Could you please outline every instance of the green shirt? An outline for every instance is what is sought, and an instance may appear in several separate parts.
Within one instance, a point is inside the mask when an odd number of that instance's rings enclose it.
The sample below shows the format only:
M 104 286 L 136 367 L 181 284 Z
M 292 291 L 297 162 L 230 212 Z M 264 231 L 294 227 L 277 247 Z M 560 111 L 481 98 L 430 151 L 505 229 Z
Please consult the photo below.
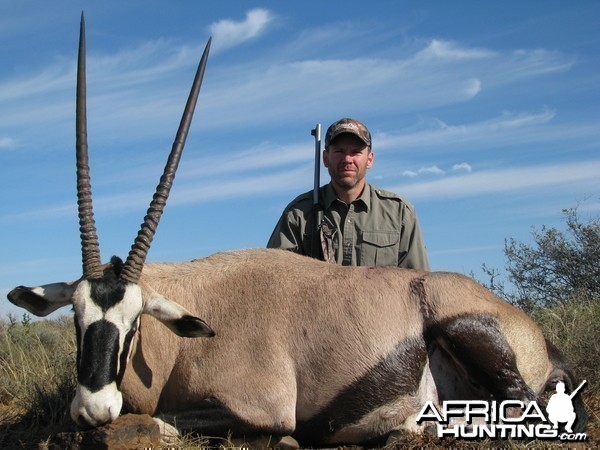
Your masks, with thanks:
M 425 270 L 429 270 L 429 263 L 423 238 L 414 207 L 399 195 L 380 189 L 367 183 L 360 197 L 349 205 L 339 200 L 330 183 L 320 188 L 320 200 L 323 211 L 324 220 L 331 231 L 335 256 L 337 264 L 361 266 L 395 266 Z M 312 247 L 314 210 L 312 202 L 312 190 L 294 199 L 285 209 L 270 238 L 267 247 L 287 249 L 310 256 Z

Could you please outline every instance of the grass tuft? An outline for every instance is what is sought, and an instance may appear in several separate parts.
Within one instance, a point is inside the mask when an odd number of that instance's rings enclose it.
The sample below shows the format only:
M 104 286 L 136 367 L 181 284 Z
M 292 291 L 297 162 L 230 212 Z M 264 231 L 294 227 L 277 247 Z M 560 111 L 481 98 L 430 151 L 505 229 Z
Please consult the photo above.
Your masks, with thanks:
M 0 448 L 10 448 L 16 446 L 29 447 L 64 427 L 69 422 L 68 409 L 76 387 L 75 366 L 76 345 L 72 318 L 64 316 L 56 320 L 31 321 L 25 313 L 20 321 L 11 316 L 6 320 L 0 320 Z

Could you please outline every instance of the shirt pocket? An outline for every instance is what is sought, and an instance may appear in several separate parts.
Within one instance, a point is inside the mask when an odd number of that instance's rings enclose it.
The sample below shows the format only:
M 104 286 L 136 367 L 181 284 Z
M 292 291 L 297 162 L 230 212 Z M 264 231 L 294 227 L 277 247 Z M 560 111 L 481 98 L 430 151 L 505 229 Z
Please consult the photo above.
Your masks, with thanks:
M 400 235 L 397 231 L 363 231 L 361 236 L 360 253 L 360 258 L 359 265 L 364 266 L 397 266 L 398 262 Z

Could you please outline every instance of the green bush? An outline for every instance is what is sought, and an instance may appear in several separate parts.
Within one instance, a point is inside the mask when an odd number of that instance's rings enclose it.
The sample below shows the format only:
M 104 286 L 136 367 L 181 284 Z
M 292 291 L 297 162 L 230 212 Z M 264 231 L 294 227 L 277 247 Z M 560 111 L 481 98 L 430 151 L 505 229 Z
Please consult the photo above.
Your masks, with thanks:
M 580 217 L 577 208 L 563 209 L 565 225 L 564 230 L 542 226 L 540 231 L 533 229 L 532 234 L 534 245 L 519 242 L 512 238 L 506 239 L 504 251 L 507 259 L 506 269 L 514 290 L 508 297 L 518 304 L 529 308 L 533 306 L 551 306 L 570 303 L 574 299 L 580 302 L 600 302 L 600 217 L 589 217 L 585 220 Z

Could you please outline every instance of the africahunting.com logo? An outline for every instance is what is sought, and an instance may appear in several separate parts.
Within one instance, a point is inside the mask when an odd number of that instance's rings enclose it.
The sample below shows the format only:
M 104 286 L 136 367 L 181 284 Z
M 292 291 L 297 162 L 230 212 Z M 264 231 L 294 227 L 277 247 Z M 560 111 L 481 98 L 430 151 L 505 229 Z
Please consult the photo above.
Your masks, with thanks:
M 437 427 L 437 436 L 441 438 L 446 436 L 464 439 L 478 439 L 482 438 L 499 439 L 559 439 L 565 441 L 583 441 L 587 439 L 587 433 L 574 433 L 572 428 L 577 418 L 573 405 L 572 400 L 586 383 L 585 379 L 571 394 L 565 394 L 565 384 L 559 381 L 556 386 L 556 391 L 549 400 L 544 413 L 539 405 L 534 401 L 527 403 L 517 400 L 495 401 L 471 400 L 467 401 L 461 400 L 443 401 L 439 410 L 432 401 L 426 402 L 417 416 L 417 425 L 425 422 L 434 423 Z

